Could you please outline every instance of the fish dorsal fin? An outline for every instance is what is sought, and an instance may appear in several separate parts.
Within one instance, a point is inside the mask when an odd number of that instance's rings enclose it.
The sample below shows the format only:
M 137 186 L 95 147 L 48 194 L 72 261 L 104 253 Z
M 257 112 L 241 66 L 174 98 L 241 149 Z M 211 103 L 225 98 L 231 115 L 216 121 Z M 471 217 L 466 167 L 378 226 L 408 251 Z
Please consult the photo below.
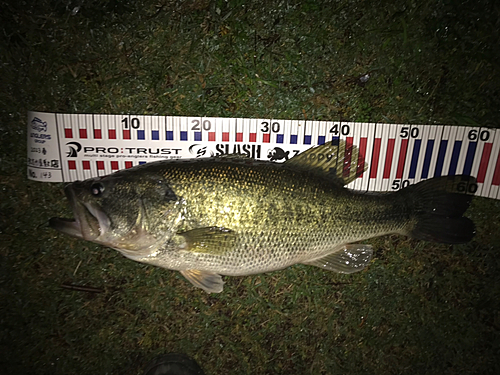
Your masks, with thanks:
M 234 153 L 232 154 L 224 154 L 216 157 L 223 159 L 234 160 L 255 160 L 245 154 L 239 153 Z
M 317 174 L 330 179 L 342 185 L 347 185 L 365 172 L 367 168 L 363 155 L 361 155 L 357 147 L 340 139 L 315 147 L 309 149 L 288 160 L 284 164 L 294 168 L 298 168 L 313 172 Z

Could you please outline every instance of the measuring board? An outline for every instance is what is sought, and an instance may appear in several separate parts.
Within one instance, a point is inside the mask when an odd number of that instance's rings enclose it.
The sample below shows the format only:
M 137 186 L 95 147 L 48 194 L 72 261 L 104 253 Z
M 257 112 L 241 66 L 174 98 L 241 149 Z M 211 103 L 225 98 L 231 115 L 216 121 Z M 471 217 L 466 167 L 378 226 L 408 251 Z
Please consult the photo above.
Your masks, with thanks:
M 119 170 L 161 159 L 196 158 L 236 153 L 244 154 L 255 159 L 282 162 L 311 147 L 329 142 L 341 142 L 347 155 L 349 148 L 358 147 L 360 156 L 367 162 L 368 169 L 346 187 L 363 191 L 394 191 L 422 180 L 443 175 L 465 174 L 477 177 L 476 195 L 500 200 L 500 129 L 477 127 L 317 121 L 169 116 L 78 114 L 61 114 L 37 112 L 28 112 L 28 179 L 51 182 L 68 182 L 106 175 Z M 345 162 L 355 167 L 359 161 L 346 158 Z

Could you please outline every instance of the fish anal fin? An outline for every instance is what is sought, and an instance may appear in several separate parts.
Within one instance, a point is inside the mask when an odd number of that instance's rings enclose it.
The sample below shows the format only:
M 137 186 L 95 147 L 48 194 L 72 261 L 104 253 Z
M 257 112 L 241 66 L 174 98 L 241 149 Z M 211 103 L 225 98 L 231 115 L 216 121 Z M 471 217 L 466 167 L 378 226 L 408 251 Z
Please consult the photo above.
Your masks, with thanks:
M 349 274 L 363 270 L 370 262 L 373 254 L 373 249 L 371 245 L 359 244 L 349 244 L 341 246 L 341 248 L 323 257 L 304 262 L 302 264 L 312 265 L 324 269 L 339 273 Z
M 196 287 L 200 288 L 204 290 L 208 293 L 219 293 L 223 291 L 223 285 L 224 283 L 220 275 L 212 272 L 211 272 L 192 269 L 188 270 L 184 270 L 180 271 L 182 275 Z

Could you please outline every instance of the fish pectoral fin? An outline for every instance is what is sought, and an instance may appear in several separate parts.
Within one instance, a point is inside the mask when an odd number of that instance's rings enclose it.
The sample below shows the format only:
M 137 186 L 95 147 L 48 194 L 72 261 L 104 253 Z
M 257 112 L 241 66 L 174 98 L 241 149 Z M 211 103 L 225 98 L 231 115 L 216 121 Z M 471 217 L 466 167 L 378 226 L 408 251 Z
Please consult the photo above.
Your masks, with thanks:
M 190 269 L 192 270 L 186 270 L 180 271 L 182 275 L 196 287 L 200 288 L 204 290 L 208 293 L 219 293 L 223 291 L 223 285 L 224 283 L 221 276 L 218 274 L 205 271 Z
M 206 227 L 195 229 L 180 233 L 185 239 L 187 246 L 187 251 L 199 253 L 203 253 L 217 255 L 221 255 L 228 251 L 232 250 L 234 248 L 236 241 L 236 235 L 232 230 L 221 227 Z
M 318 266 L 317 267 L 335 272 L 348 274 L 361 271 L 369 264 L 373 254 L 373 249 L 371 245 L 359 244 L 347 244 L 349 245 L 344 245 L 338 250 L 326 256 L 308 261 L 304 262 L 304 264 Z

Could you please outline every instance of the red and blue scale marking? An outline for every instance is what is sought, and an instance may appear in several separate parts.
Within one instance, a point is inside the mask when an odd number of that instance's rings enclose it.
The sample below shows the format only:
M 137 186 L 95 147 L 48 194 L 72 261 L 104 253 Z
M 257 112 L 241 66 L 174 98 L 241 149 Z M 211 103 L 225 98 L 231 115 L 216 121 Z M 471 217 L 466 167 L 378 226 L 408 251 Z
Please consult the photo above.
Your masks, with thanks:
M 475 158 L 480 158 L 477 174 L 477 183 L 485 183 L 489 164 L 494 168 L 491 184 L 495 186 L 500 186 L 500 152 L 496 155 L 492 155 L 493 149 L 493 142 L 483 142 L 482 150 L 478 153 L 478 141 L 471 141 L 467 143 L 461 140 L 435 139 L 413 139 L 411 154 L 407 155 L 409 151 L 409 139 L 388 138 L 386 149 L 381 150 L 382 138 L 377 137 L 373 139 L 371 157 L 369 161 L 369 178 L 377 178 L 379 168 L 382 168 L 382 179 L 391 179 L 391 170 L 396 170 L 395 178 L 403 178 L 403 171 L 408 168 L 408 179 L 426 179 L 434 176 L 461 174 L 471 174 Z M 117 139 L 117 129 L 110 128 L 106 129 L 95 128 L 90 131 L 86 128 L 80 128 L 75 131 L 78 139 L 89 139 L 89 136 L 94 139 L 102 140 L 105 135 L 111 140 Z M 344 168 L 344 173 L 347 177 L 353 164 L 358 165 L 359 160 L 351 160 L 351 153 L 354 137 L 346 137 L 346 156 Z M 105 163 L 110 163 L 111 171 L 119 170 L 119 161 L 96 161 L 96 167 L 98 171 L 105 171 Z M 365 137 L 360 137 L 358 146 L 360 159 L 365 157 L 369 140 Z M 309 145 L 313 144 L 313 134 L 303 134 L 302 145 Z M 64 129 L 64 138 L 69 139 L 75 139 L 74 129 L 69 127 Z M 135 129 L 121 129 L 122 140 L 131 140 L 131 133 Z M 175 130 L 165 130 L 165 141 L 175 141 Z M 146 131 L 142 129 L 136 129 L 136 140 L 146 140 Z M 286 133 L 277 133 L 274 143 L 285 144 Z M 150 130 L 150 140 L 160 140 L 160 130 Z M 180 141 L 189 141 L 189 131 L 178 131 Z M 205 132 L 208 142 L 217 142 L 216 132 Z M 221 142 L 231 142 L 231 132 L 221 132 Z M 244 132 L 234 132 L 234 142 L 244 142 Z M 289 144 L 299 144 L 299 134 L 289 134 Z M 204 135 L 201 131 L 191 133 L 194 141 L 203 141 Z M 272 132 L 262 134 L 262 143 L 271 143 Z M 256 132 L 249 132 L 248 137 L 248 142 L 257 142 L 258 137 Z M 327 135 L 318 135 L 316 144 L 321 145 L 327 141 Z M 68 160 L 68 168 L 75 171 L 77 167 L 75 160 Z M 85 170 L 91 170 L 90 161 L 82 161 L 81 167 Z M 462 170 L 459 170 L 459 158 L 465 151 L 465 157 Z M 132 168 L 133 161 L 124 161 L 125 168 Z M 450 162 L 445 166 L 446 154 L 451 152 Z M 418 163 L 423 158 L 420 176 L 418 176 Z M 395 154 L 396 142 L 400 142 L 398 154 Z M 436 160 L 433 170 L 431 168 L 433 156 Z M 332 137 L 332 141 L 338 141 L 340 137 Z M 436 149 L 436 142 L 440 143 Z M 496 158 L 490 163 L 491 158 Z M 145 160 L 138 163 L 144 164 Z M 409 163 L 406 163 L 409 155 Z

